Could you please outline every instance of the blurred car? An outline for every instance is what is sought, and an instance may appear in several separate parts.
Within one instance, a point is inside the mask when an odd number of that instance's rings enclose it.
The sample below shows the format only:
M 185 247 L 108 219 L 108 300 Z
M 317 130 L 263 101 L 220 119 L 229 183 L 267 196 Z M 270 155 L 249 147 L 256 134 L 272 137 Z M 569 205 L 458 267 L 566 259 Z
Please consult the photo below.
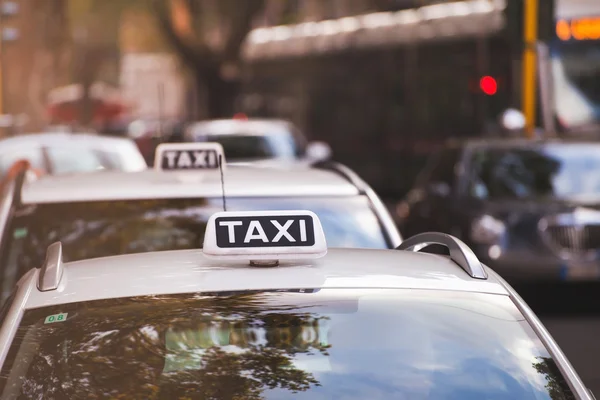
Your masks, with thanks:
M 185 130 L 184 141 L 193 142 L 217 142 L 223 146 L 228 162 L 292 161 L 305 160 L 313 162 L 318 161 L 324 161 L 330 158 L 331 150 L 327 144 L 319 141 L 309 142 L 300 130 L 288 121 L 276 119 L 259 119 L 235 118 L 229 119 L 202 121 L 190 124 Z
M 471 246 L 479 257 L 509 281 L 528 282 L 576 280 L 598 280 L 600 276 L 600 142 L 580 139 L 560 140 L 534 140 L 503 138 L 453 142 L 432 158 L 405 199 L 396 206 L 395 216 L 403 234 L 410 235 L 427 231 L 442 231 L 460 237 Z
M 93 134 L 58 132 L 38 133 L 20 135 L 0 140 L 0 173 L 3 177 L 8 169 L 18 160 L 28 160 L 32 167 L 53 175 L 58 174 L 87 172 L 101 170 L 139 171 L 148 168 L 134 141 L 128 139 L 102 136 Z
M 225 212 L 212 215 L 197 249 L 127 255 L 66 263 L 62 243 L 56 242 L 48 248 L 46 261 L 21 279 L 0 315 L 0 388 L 5 398 L 97 398 L 109 396 L 116 398 L 313 399 L 373 399 L 377 398 L 537 400 L 542 399 L 593 399 L 568 360 L 534 313 L 504 280 L 481 264 L 465 244 L 447 235 L 433 233 L 407 239 L 399 250 L 329 249 L 318 219 L 310 212 L 265 211 L 260 213 Z M 432 242 L 450 246 L 453 257 L 449 258 L 413 251 Z M 254 228 L 267 232 L 264 239 L 244 240 Z M 293 230 L 303 223 L 305 230 Z M 273 220 L 280 225 L 273 231 Z
M 371 188 L 346 167 L 336 164 L 317 164 L 312 166 L 294 165 L 275 167 L 259 167 L 228 165 L 222 182 L 219 171 L 168 171 L 155 169 L 132 173 L 116 171 L 74 175 L 46 176 L 33 181 L 16 178 L 6 189 L 0 208 L 0 230 L 4 232 L 0 254 L 0 281 L 5 295 L 21 274 L 43 263 L 45 249 L 51 242 L 59 239 L 63 241 L 63 255 L 68 261 L 138 252 L 196 248 L 202 241 L 206 222 L 210 215 L 225 208 L 229 210 L 308 209 L 319 215 L 330 245 L 337 247 L 394 248 L 400 244 L 401 238 L 389 212 Z M 203 144 L 183 143 L 184 148 L 207 146 Z

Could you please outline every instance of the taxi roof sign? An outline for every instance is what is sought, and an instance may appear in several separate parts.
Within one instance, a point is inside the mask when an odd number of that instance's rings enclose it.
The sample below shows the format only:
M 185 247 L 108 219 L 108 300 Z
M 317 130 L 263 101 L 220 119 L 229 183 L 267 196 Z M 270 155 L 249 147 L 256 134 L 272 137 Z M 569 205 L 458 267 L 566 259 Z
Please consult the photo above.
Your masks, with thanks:
M 221 160 L 222 168 L 225 169 L 225 157 L 223 148 L 220 143 L 208 142 L 202 142 L 198 143 L 163 143 L 158 145 L 155 152 L 154 169 L 165 171 L 203 171 L 210 170 L 214 171 L 219 170 L 219 160 Z
M 303 210 L 293 211 L 255 211 L 233 212 L 219 212 L 212 215 L 208 221 L 204 239 L 203 252 L 207 257 L 232 260 L 239 259 L 254 261 L 266 260 L 275 261 L 283 259 L 311 259 L 323 257 L 328 252 L 324 233 L 319 219 L 314 212 Z

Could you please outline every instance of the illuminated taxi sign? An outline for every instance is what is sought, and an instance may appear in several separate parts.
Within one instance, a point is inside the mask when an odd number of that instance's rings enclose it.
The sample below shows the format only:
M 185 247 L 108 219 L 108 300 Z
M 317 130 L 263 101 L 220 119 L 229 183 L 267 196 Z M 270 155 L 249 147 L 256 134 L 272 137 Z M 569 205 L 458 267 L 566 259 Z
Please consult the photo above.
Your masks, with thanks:
M 556 33 L 559 39 L 563 41 L 573 40 L 600 40 L 600 17 L 587 17 L 589 18 L 584 18 L 568 20 L 559 20 L 556 24 Z
M 169 171 L 191 171 L 214 170 L 219 170 L 219 160 L 220 156 L 225 169 L 225 160 L 223 147 L 218 143 L 204 142 L 202 143 L 165 143 L 158 145 L 155 154 L 154 168 L 158 170 Z
M 326 239 L 319 218 L 312 211 L 253 211 L 251 212 L 220 212 L 212 215 L 208 221 L 204 240 L 203 251 L 206 256 L 224 259 L 268 260 L 320 258 L 327 253 Z

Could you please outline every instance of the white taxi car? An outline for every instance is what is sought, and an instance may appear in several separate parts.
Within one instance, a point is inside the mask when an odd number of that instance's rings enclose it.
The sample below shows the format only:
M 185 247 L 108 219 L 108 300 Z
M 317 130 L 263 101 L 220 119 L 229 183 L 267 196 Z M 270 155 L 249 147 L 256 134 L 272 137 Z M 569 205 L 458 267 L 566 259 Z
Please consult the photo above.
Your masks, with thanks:
M 331 149 L 325 142 L 317 141 L 308 142 L 304 134 L 294 125 L 289 121 L 278 119 L 243 118 L 211 120 L 192 123 L 185 129 L 184 140 L 188 142 L 217 142 L 223 146 L 228 162 L 259 162 L 264 163 L 294 161 L 323 161 L 329 159 L 331 155 Z
M 25 180 L 22 174 L 5 187 L 7 191 L 0 205 L 0 229 L 2 233 L 0 252 L 0 280 L 1 296 L 6 296 L 19 277 L 29 269 L 38 267 L 43 260 L 45 248 L 59 238 L 63 243 L 65 260 L 69 261 L 138 252 L 197 248 L 201 245 L 207 220 L 214 212 L 223 210 L 308 209 L 320 216 L 329 244 L 339 247 L 393 248 L 400 244 L 401 237 L 388 211 L 371 188 L 346 167 L 335 164 L 315 166 L 295 165 L 271 167 L 234 166 L 216 162 L 223 153 L 221 145 L 209 143 L 162 144 L 157 148 L 156 168 L 134 173 L 107 171 L 97 173 L 43 177 L 34 181 Z
M 45 132 L 47 133 L 39 133 L 25 134 L 0 140 L 0 175 L 4 175 L 17 160 L 27 160 L 36 169 L 51 174 L 80 173 L 101 170 L 120 170 L 129 172 L 145 170 L 147 165 L 135 142 L 126 138 L 112 137 L 86 133 Z
M 553 339 L 526 304 L 496 273 L 481 264 L 467 245 L 447 234 L 428 233 L 409 238 L 396 250 L 329 249 L 319 219 L 310 211 L 268 211 L 258 212 L 219 212 L 208 220 L 202 249 L 155 252 L 65 263 L 60 241 L 49 246 L 45 263 L 23 276 L 0 315 L 0 390 L 3 399 L 31 398 L 246 399 L 485 399 L 527 400 L 593 398 Z M 451 257 L 420 253 L 416 250 L 432 243 L 449 246 Z

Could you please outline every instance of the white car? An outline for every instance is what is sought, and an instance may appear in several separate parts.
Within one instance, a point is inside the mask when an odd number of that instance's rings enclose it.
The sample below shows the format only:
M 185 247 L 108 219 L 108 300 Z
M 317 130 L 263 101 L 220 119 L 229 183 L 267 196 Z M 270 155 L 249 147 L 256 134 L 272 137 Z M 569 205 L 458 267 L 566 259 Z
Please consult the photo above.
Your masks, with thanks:
M 292 165 L 276 167 L 224 166 L 222 181 L 219 168 L 194 167 L 190 163 L 195 154 L 213 154 L 201 161 L 212 161 L 211 167 L 217 167 L 215 154 L 223 155 L 219 144 L 203 143 L 162 144 L 158 147 L 156 168 L 134 173 L 116 171 L 43 177 L 33 181 L 17 178 L 8 185 L 0 207 L 0 230 L 3 234 L 0 252 L 0 283 L 4 297 L 22 274 L 43 262 L 45 248 L 52 242 L 59 239 L 63 241 L 65 260 L 69 261 L 138 252 L 197 248 L 201 245 L 207 220 L 216 211 L 226 210 L 310 209 L 320 216 L 329 244 L 336 247 L 393 248 L 400 244 L 401 237 L 387 209 L 370 187 L 346 167 L 334 164 L 317 168 L 304 165 Z
M 326 143 L 318 141 L 308 142 L 303 133 L 289 121 L 277 119 L 244 119 L 227 119 L 203 121 L 190 124 L 185 131 L 184 140 L 188 142 L 217 142 L 223 146 L 228 162 L 317 161 L 327 160 L 331 154 L 331 150 Z
M 48 248 L 46 261 L 21 279 L 0 315 L 0 391 L 3 399 L 29 398 L 262 399 L 492 399 L 503 400 L 594 399 L 554 340 L 524 301 L 496 273 L 481 264 L 465 244 L 446 234 L 431 233 L 408 238 L 398 250 L 329 249 L 318 217 L 310 211 L 298 211 L 224 212 L 210 216 L 201 249 L 144 253 L 73 262 L 63 261 L 63 245 L 58 241 Z M 415 252 L 431 242 L 449 246 L 451 257 Z
M 147 165 L 142 155 L 134 142 L 130 139 L 104 136 L 86 133 L 77 133 L 55 132 L 53 133 L 39 133 L 25 134 L 0 140 L 0 175 L 4 175 L 15 162 L 22 159 L 28 160 L 32 167 L 50 174 L 79 173 L 100 170 L 107 170 L 138 171 L 146 169 Z

